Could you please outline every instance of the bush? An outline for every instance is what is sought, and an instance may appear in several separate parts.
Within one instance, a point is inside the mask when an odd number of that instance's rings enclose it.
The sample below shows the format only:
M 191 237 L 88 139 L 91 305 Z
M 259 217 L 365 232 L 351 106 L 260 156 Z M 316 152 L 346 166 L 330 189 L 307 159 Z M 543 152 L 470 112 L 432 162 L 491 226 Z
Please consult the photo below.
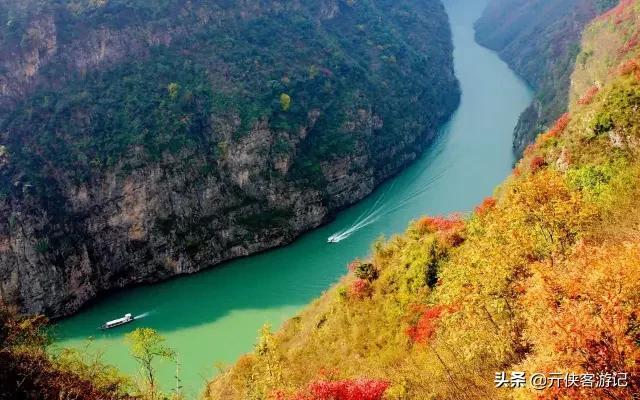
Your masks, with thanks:
M 41 240 L 37 241 L 34 247 L 34 249 L 37 253 L 42 255 L 47 253 L 48 252 L 50 248 L 49 242 L 46 238 Z
M 604 134 L 610 131 L 615 127 L 614 122 L 611 116 L 608 112 L 599 112 L 594 118 L 591 125 L 591 128 L 596 135 Z
M 356 279 L 351 285 L 349 292 L 350 296 L 357 299 L 363 299 L 370 296 L 372 290 L 370 282 L 366 280 L 360 279 Z
M 355 268 L 354 273 L 357 278 L 371 282 L 378 278 L 379 274 L 378 270 L 377 270 L 373 264 L 369 263 L 361 263 Z

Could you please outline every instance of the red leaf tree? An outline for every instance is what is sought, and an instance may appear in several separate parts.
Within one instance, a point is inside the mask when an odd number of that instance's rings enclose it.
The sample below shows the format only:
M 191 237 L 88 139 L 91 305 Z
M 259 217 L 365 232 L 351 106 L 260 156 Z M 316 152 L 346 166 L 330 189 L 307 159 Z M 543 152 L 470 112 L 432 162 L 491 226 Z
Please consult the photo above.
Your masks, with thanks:
M 446 310 L 445 306 L 439 305 L 432 307 L 427 307 L 423 305 L 418 305 L 413 307 L 412 313 L 417 314 L 417 321 L 416 321 L 410 325 L 406 332 L 409 337 L 414 343 L 427 344 L 431 341 L 437 331 L 439 320 Z
M 388 381 L 373 379 L 359 378 L 357 379 L 335 380 L 317 380 L 310 383 L 305 391 L 291 395 L 287 395 L 282 392 L 276 392 L 272 397 L 276 400 L 381 400 L 389 386 Z

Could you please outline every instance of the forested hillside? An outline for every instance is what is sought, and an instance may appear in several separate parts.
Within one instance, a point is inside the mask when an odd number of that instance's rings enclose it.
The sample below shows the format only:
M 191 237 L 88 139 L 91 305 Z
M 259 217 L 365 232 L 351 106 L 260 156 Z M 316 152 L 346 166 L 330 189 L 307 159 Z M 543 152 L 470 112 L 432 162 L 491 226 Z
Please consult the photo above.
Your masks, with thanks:
M 276 333 L 266 326 L 260 334 L 254 352 L 240 359 L 234 366 L 207 385 L 206 399 L 370 399 L 635 399 L 640 391 L 640 223 L 640 65 L 640 0 L 627 0 L 593 22 L 585 32 L 567 113 L 562 116 L 528 148 L 510 177 L 470 215 L 426 217 L 412 223 L 406 233 L 375 243 L 368 260 L 355 260 L 348 267 L 349 275 Z M 520 388 L 496 384 L 502 370 L 508 379 L 511 371 L 523 371 L 528 379 L 535 373 L 557 373 L 567 378 L 536 391 L 529 382 Z M 582 384 L 589 375 L 602 384 Z
M 418 156 L 458 104 L 459 90 L 453 73 L 451 36 L 444 9 L 439 0 L 290 1 L 76 0 L 0 1 L 0 300 L 20 307 L 21 311 L 56 316 L 68 315 L 105 290 L 192 272 L 234 258 L 291 242 L 296 236 L 329 220 L 337 210 L 359 200 Z
M 482 17 L 476 24 L 476 36 L 479 43 L 498 52 L 507 63 L 535 89 L 536 96 L 532 104 L 524 111 L 514 132 L 514 151 L 519 158 L 527 145 L 534 141 L 537 135 L 550 127 L 559 116 L 566 111 L 570 79 L 580 47 L 580 37 L 585 25 L 596 16 L 617 4 L 617 0 L 491 0 Z

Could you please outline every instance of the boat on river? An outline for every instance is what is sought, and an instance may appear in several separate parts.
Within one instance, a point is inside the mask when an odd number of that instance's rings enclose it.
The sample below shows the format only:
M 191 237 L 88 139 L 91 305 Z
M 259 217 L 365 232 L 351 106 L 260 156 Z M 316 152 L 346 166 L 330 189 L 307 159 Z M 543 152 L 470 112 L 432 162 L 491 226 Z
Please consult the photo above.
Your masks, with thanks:
M 327 239 L 327 243 L 337 243 L 341 240 L 340 239 L 338 235 L 332 235 Z
M 130 313 L 126 313 L 123 317 L 110 321 L 107 322 L 102 325 L 100 329 L 105 330 L 114 328 L 123 325 L 133 322 L 136 319 Z

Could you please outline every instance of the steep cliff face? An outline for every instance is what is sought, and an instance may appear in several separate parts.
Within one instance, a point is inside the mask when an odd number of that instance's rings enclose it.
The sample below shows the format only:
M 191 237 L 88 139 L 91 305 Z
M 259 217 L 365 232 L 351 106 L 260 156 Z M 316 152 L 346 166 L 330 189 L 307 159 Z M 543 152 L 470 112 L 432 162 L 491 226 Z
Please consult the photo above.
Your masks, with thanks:
M 0 253 L 0 299 L 31 313 L 44 313 L 55 317 L 70 314 L 91 298 L 108 289 L 163 279 L 177 274 L 192 273 L 220 262 L 288 243 L 298 235 L 329 220 L 335 211 L 368 195 L 376 185 L 416 158 L 457 105 L 459 94 L 452 67 L 452 49 L 446 15 L 440 1 L 361 1 L 279 2 L 252 0 L 239 3 L 171 0 L 134 3 L 125 0 L 61 2 L 57 1 L 0 2 Z
M 571 74 L 574 68 L 576 57 L 580 50 L 580 36 L 585 26 L 597 15 L 617 4 L 617 0 L 492 0 L 476 25 L 476 37 L 479 43 L 498 52 L 505 61 L 537 91 L 533 103 L 523 112 L 514 133 L 514 151 L 518 157 L 531 142 L 566 110 Z

